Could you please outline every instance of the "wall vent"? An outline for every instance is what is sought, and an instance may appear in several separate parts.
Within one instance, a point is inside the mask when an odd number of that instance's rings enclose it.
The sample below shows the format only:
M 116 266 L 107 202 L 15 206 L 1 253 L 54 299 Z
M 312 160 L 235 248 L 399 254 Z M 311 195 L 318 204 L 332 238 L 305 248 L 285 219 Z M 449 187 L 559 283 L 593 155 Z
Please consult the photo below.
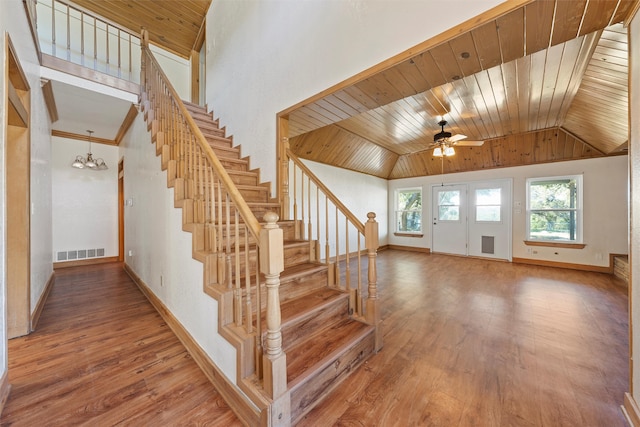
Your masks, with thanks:
M 99 257 L 105 257 L 105 248 L 99 248 L 97 249 L 86 249 L 67 251 L 60 251 L 56 253 L 56 261 L 66 261 L 73 260 L 90 258 Z
M 495 236 L 481 236 L 481 252 L 487 254 L 494 254 L 494 248 Z

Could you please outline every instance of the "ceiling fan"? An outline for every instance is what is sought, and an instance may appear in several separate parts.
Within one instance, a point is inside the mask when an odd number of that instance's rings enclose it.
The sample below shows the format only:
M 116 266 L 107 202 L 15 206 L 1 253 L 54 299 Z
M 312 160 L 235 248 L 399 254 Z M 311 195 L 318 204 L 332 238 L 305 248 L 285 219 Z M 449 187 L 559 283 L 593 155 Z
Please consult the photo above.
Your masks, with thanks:
M 462 141 L 468 137 L 461 134 L 452 135 L 451 132 L 444 131 L 444 127 L 447 123 L 447 120 L 439 120 L 438 125 L 442 127 L 440 132 L 434 134 L 434 141 L 428 149 L 434 148 L 433 152 L 433 156 L 437 157 L 450 156 L 455 154 L 454 146 L 479 146 L 483 145 L 484 141 Z

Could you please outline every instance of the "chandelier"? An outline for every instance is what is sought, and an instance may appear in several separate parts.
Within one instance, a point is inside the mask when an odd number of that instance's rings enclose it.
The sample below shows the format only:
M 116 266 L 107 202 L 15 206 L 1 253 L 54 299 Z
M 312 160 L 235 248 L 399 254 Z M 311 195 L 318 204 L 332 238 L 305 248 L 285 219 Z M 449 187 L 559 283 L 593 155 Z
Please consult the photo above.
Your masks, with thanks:
M 102 158 L 94 159 L 91 152 L 91 136 L 94 131 L 90 130 L 87 130 L 88 134 L 89 150 L 86 159 L 80 155 L 77 156 L 71 166 L 75 168 L 82 169 L 87 168 L 93 170 L 104 170 L 108 169 L 107 165 Z

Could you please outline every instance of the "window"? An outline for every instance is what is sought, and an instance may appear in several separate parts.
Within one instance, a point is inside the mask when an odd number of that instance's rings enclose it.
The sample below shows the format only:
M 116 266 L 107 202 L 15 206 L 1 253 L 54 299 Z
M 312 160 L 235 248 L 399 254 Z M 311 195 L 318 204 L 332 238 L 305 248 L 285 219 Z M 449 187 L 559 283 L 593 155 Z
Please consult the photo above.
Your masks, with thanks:
M 570 242 L 580 243 L 582 239 L 582 176 L 575 176 L 527 179 L 527 216 L 528 240 Z
M 476 222 L 501 222 L 501 188 L 480 188 L 475 190 L 475 218 Z
M 421 224 L 422 212 L 422 190 L 419 188 L 413 188 L 411 189 L 399 189 L 396 194 L 396 232 L 403 233 L 420 233 L 422 230 Z

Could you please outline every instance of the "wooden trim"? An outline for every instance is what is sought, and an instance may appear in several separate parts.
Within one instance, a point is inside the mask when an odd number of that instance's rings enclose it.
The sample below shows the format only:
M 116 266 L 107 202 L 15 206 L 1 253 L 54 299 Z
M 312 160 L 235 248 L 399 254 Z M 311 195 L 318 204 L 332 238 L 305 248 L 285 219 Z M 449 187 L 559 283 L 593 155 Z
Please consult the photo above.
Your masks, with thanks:
M 118 261 L 123 263 L 124 259 L 125 247 L 124 248 L 125 238 L 125 228 L 124 223 L 125 219 L 124 206 L 125 201 L 124 198 L 124 158 L 121 158 L 118 164 L 118 249 Z
M 420 233 L 410 233 L 394 232 L 393 235 L 399 237 L 419 238 L 425 237 L 424 236 L 424 234 Z
M 52 136 L 70 139 L 85 141 L 89 142 L 88 135 L 78 134 L 52 129 L 51 134 Z M 91 143 L 98 143 L 106 145 L 116 146 L 118 145 L 115 140 L 111 140 L 104 138 L 98 138 L 91 136 Z
M 554 267 L 584 271 L 596 272 L 603 273 L 612 274 L 613 270 L 613 265 L 605 266 L 598 266 L 583 264 L 568 263 L 544 260 L 525 258 L 520 258 L 514 257 L 512 260 L 513 263 L 517 263 L 531 265 Z
M 8 73 L 9 79 L 14 85 L 16 90 L 29 91 L 30 87 L 28 83 L 28 80 L 20 62 L 19 63 L 17 52 L 12 42 L 11 38 L 7 34 L 6 41 L 8 49 L 10 53 L 7 58 L 9 66 Z
M 503 16 L 530 3 L 534 2 L 534 0 L 511 0 L 502 3 L 487 11 L 439 34 L 382 62 L 367 69 L 335 85 L 278 113 L 278 116 L 286 116 L 297 109 L 317 101 L 340 90 L 353 85 L 405 61 L 430 49 L 453 39 L 461 34 L 466 33 L 483 25 L 488 22 Z
M 226 377 L 176 318 L 164 304 L 132 269 L 129 265 L 125 263 L 124 270 L 136 284 L 140 290 L 155 308 L 185 347 L 194 360 L 213 385 L 237 416 L 247 425 L 259 425 L 261 417 L 260 411 L 246 397 L 237 386 Z
M 130 127 L 133 123 L 138 114 L 138 110 L 135 104 L 131 104 L 130 108 L 127 113 L 127 114 L 122 123 L 114 140 L 115 145 L 119 145 L 122 140 Z M 92 140 L 93 143 L 93 137 Z
M 25 128 L 28 128 L 29 120 L 27 110 L 24 106 L 11 80 L 9 79 L 7 87 L 7 97 L 9 102 L 8 117 L 8 124 L 14 126 Z
M 42 86 L 42 90 L 44 98 L 48 113 L 52 123 L 55 123 L 59 118 L 51 81 L 50 79 Z
M 118 256 L 108 257 L 94 258 L 81 260 L 58 262 L 53 262 L 53 269 L 59 269 L 79 266 L 83 266 L 101 264 L 114 262 L 118 262 Z
M 131 93 L 138 95 L 140 90 L 138 84 L 103 73 L 57 58 L 47 54 L 42 54 L 42 66 L 82 78 Z
M 204 20 L 203 20 L 191 50 L 195 51 L 200 52 L 204 43 L 206 39 L 206 15 Z
M 524 240 L 524 244 L 528 246 L 554 247 L 572 249 L 583 249 L 587 244 L 577 243 L 560 242 L 542 241 L 538 241 Z
M 633 396 L 629 393 L 625 393 L 624 398 L 623 404 L 621 408 L 624 415 L 627 421 L 631 427 L 640 427 L 640 410 Z
M 199 67 L 199 63 L 200 55 L 199 51 L 192 50 L 190 58 L 191 84 L 191 102 L 195 104 L 199 104 L 199 94 L 200 90 L 199 86 L 200 82 Z
M 31 331 L 35 330 L 39 321 L 39 319 L 44 308 L 44 306 L 53 287 L 55 283 L 55 272 L 52 272 L 38 301 L 36 307 L 31 316 Z
M 395 245 L 389 244 L 384 247 L 383 250 L 386 249 L 400 250 L 403 251 L 417 252 L 429 254 L 431 253 L 430 248 L 426 247 L 415 247 L 411 246 Z
M 631 22 L 635 17 L 637 13 L 640 9 L 640 1 L 637 1 L 628 13 L 623 22 L 623 26 L 627 29 Z
M 5 372 L 0 380 L 0 415 L 3 410 L 10 393 L 11 387 L 8 376 L 8 371 Z

